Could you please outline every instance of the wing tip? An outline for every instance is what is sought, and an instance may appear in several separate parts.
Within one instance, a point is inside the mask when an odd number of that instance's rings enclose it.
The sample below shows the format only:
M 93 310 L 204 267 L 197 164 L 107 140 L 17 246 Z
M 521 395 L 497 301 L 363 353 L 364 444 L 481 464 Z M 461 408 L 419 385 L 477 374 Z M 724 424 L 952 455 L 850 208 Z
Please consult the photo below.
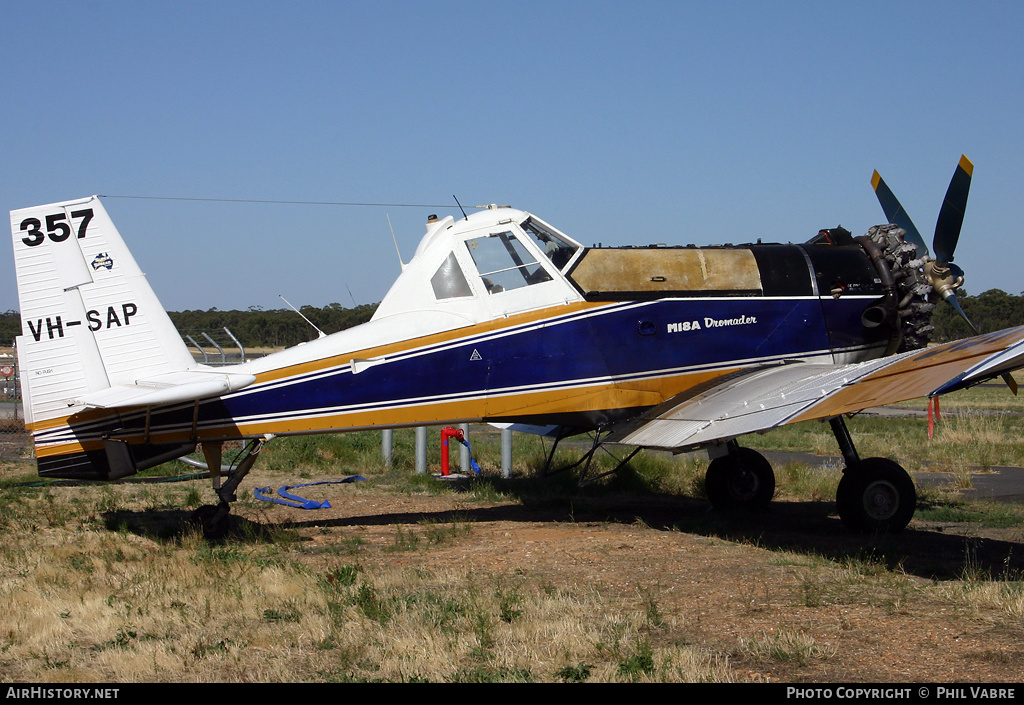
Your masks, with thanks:
M 967 155 L 962 155 L 959 162 L 958 166 L 966 172 L 968 176 L 972 176 L 973 170 L 973 163 L 965 156 Z

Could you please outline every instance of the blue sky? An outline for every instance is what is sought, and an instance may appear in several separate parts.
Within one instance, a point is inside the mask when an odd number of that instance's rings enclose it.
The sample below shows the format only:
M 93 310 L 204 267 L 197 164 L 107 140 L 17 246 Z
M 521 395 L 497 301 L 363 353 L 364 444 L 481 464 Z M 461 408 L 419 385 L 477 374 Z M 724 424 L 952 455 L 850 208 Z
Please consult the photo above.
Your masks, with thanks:
M 378 302 L 400 270 L 388 219 L 408 260 L 430 213 L 458 215 L 453 195 L 466 206 L 502 202 L 533 212 L 585 244 L 700 244 L 806 240 L 821 228 L 841 224 L 857 235 L 884 220 L 869 183 L 878 168 L 929 241 L 945 188 L 962 152 L 976 165 L 957 261 L 966 271 L 969 294 L 996 287 L 1015 294 L 1024 291 L 1021 202 L 1024 189 L 1024 49 L 1024 4 L 1017 2 L 532 2 L 191 2 L 7 1 L 0 4 L 3 43 L 0 199 L 7 210 L 96 194 L 172 198 L 420 204 L 444 207 L 357 207 L 108 198 L 105 205 L 167 309 L 282 308 L 281 294 L 297 306 Z M 0 310 L 18 308 L 11 249 L 0 247 Z

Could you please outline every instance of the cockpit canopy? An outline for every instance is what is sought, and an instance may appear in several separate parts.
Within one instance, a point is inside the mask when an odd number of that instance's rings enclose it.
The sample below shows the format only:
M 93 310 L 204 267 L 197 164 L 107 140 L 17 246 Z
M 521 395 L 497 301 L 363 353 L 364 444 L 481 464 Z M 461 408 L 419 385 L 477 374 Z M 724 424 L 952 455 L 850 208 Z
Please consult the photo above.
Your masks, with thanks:
M 579 298 L 579 292 L 561 275 L 583 247 L 530 214 L 510 208 L 490 208 L 459 221 L 449 218 L 428 221 L 427 231 L 413 259 L 382 302 L 375 318 L 411 310 L 437 309 L 459 314 L 473 320 L 482 320 L 495 314 L 527 310 Z M 429 282 L 429 294 L 423 285 Z
M 464 243 L 487 293 L 494 294 L 552 280 L 551 276 L 540 262 L 545 257 L 560 271 L 580 248 L 530 216 L 519 225 L 527 238 L 510 230 L 505 230 L 467 239 Z M 453 251 L 442 263 L 430 279 L 435 298 L 442 299 L 474 295 Z M 529 248 L 523 241 L 533 241 L 535 247 Z

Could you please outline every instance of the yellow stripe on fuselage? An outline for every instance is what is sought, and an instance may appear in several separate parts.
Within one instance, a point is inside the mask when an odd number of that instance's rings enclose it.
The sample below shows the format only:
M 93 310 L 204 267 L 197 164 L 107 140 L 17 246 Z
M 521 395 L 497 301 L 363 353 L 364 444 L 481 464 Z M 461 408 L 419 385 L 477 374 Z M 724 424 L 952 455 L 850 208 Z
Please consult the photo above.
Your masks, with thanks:
M 278 368 L 257 374 L 256 385 L 327 370 L 351 364 L 353 360 L 375 358 L 407 352 L 420 348 L 456 341 L 463 338 L 478 336 L 524 325 L 562 317 L 591 309 L 610 307 L 610 303 L 574 302 L 482 322 L 438 333 L 308 361 Z
M 551 416 L 592 411 L 596 412 L 620 409 L 642 409 L 655 406 L 677 394 L 732 370 L 716 370 L 621 382 L 603 382 L 571 388 L 491 395 L 482 390 L 477 398 L 433 403 L 417 402 L 380 409 L 314 415 L 277 421 L 263 421 L 251 424 L 241 423 L 201 429 L 195 434 L 188 430 L 154 432 L 145 440 L 140 432 L 124 438 L 130 442 L 168 443 L 257 436 L 269 434 L 280 435 L 342 432 L 352 430 L 474 421 Z M 56 444 L 36 447 L 39 458 L 103 448 L 102 440 L 93 442 Z

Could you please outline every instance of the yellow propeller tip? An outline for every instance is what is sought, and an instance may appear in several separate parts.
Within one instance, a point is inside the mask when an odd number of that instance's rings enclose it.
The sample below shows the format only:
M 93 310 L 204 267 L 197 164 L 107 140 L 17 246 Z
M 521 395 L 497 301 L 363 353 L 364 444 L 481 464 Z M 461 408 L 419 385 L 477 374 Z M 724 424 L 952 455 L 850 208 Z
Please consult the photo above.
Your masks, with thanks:
M 970 177 L 973 171 L 973 163 L 964 155 L 962 155 L 959 162 L 959 167 L 963 169 Z

